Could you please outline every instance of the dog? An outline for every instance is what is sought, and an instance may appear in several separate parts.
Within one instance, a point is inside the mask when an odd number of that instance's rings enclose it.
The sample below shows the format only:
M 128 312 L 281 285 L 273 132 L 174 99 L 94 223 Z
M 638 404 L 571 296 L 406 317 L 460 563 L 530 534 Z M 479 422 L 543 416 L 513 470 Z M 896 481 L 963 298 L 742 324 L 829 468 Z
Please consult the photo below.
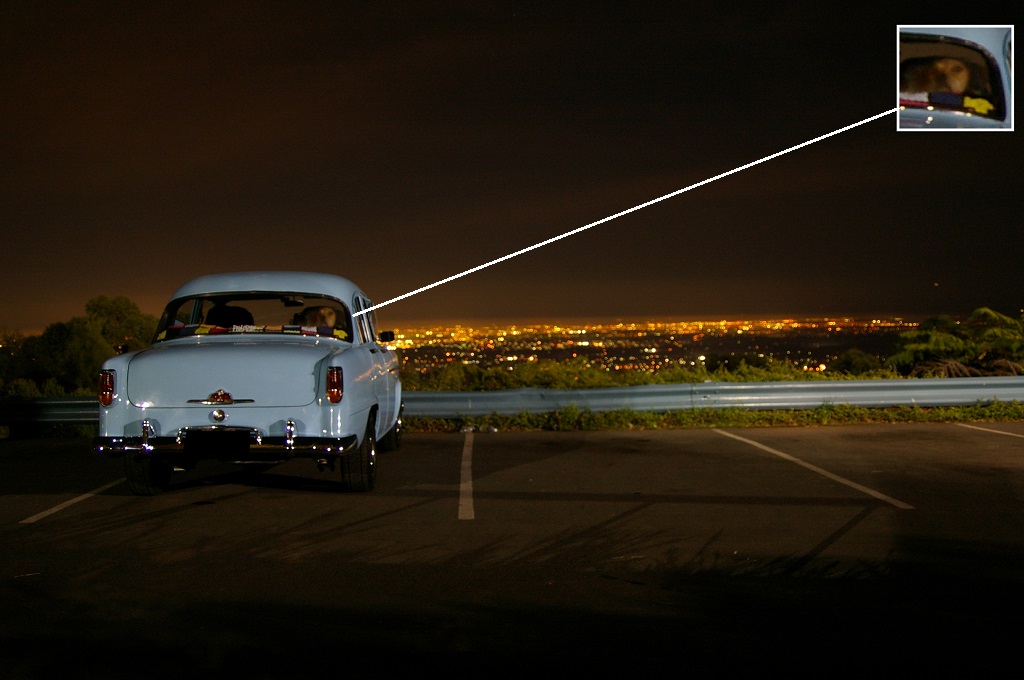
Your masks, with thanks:
M 948 92 L 956 94 L 962 94 L 968 89 L 971 79 L 971 71 L 967 64 L 960 59 L 948 57 L 940 58 L 923 58 L 907 59 L 902 63 L 900 88 L 900 92 Z
M 325 306 L 323 307 L 311 307 L 307 308 L 300 313 L 296 315 L 295 323 L 302 326 L 309 326 L 335 328 L 337 318 L 337 313 L 333 308 Z

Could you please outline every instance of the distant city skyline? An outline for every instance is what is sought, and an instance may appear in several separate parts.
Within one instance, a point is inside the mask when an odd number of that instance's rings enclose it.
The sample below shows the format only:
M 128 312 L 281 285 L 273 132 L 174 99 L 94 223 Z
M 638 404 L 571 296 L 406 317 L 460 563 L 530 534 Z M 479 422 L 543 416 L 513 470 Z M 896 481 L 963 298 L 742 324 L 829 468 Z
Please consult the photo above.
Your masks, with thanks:
M 553 320 L 535 319 L 479 320 L 462 323 L 443 323 L 427 321 L 409 326 L 416 330 L 453 329 L 462 328 L 473 330 L 536 328 L 570 330 L 578 328 L 617 328 L 648 327 L 654 329 L 680 327 L 690 330 L 704 327 L 741 328 L 748 326 L 767 328 L 832 327 L 844 324 L 851 326 L 884 328 L 919 325 L 917 321 L 901 316 L 844 316 L 803 317 L 696 318 L 692 319 L 671 318 L 651 319 L 621 319 L 613 318 L 597 319 Z
M 847 319 L 781 319 L 659 323 L 654 322 L 556 325 L 539 323 L 486 326 L 442 326 L 414 328 L 398 332 L 391 346 L 401 353 L 404 372 L 424 373 L 453 364 L 513 370 L 522 365 L 546 361 L 580 361 L 583 367 L 611 371 L 654 371 L 751 361 L 783 361 L 805 371 L 827 372 L 831 364 L 853 348 L 876 356 L 879 366 L 900 333 L 916 328 L 918 323 L 897 319 L 853 320 Z
M 592 328 L 621 326 L 638 327 L 690 326 L 699 324 L 737 326 L 746 324 L 789 323 L 799 324 L 837 322 L 860 324 L 875 322 L 885 325 L 898 325 L 915 326 L 929 318 L 945 316 L 960 320 L 965 319 L 974 309 L 958 314 L 851 314 L 822 315 L 806 314 L 753 316 L 736 315 L 691 317 L 669 315 L 645 317 L 573 317 L 497 317 L 429 319 L 392 318 L 385 310 L 378 310 L 378 324 L 381 330 L 395 330 L 399 332 L 445 329 L 452 330 L 460 328 L 478 331 L 519 328 Z M 0 332 L 33 335 L 42 332 L 46 327 L 23 329 L 8 326 L 0 318 Z M 86 315 L 84 309 L 66 318 L 56 319 L 46 325 L 68 321 L 73 317 Z M 159 319 L 162 309 L 149 310 L 140 308 L 142 312 Z

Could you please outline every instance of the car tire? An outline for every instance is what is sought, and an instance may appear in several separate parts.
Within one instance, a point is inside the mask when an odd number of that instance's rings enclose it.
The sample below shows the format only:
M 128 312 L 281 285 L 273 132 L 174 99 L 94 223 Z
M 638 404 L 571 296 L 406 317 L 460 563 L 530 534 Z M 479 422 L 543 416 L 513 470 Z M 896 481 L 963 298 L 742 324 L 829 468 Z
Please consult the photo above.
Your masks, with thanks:
M 385 451 L 390 451 L 398 449 L 401 444 L 403 425 L 403 416 L 404 404 L 402 404 L 399 409 L 395 423 L 384 436 L 380 442 L 380 450 Z
M 340 465 L 343 489 L 352 492 L 364 492 L 371 491 L 375 487 L 376 463 L 375 415 L 371 414 L 368 418 L 366 432 L 357 450 L 341 458 Z
M 124 456 L 127 484 L 132 494 L 142 496 L 151 496 L 161 493 L 169 488 L 172 469 L 170 464 L 146 454 L 129 452 Z

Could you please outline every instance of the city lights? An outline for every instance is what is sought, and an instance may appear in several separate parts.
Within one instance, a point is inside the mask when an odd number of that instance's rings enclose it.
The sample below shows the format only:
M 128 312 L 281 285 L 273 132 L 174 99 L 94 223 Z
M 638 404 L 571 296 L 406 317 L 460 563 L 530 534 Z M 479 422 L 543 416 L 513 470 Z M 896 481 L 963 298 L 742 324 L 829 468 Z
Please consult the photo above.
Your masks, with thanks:
M 403 358 L 404 370 L 423 373 L 450 363 L 474 364 L 485 368 L 499 365 L 512 371 L 518 365 L 546 360 L 560 361 L 581 360 L 587 365 L 610 371 L 656 371 L 667 368 L 703 365 L 782 361 L 808 372 L 827 372 L 829 364 L 850 347 L 881 355 L 889 341 L 918 324 L 899 319 L 824 319 L 790 319 L 591 323 L 572 325 L 549 323 L 412 328 L 396 333 L 395 345 Z

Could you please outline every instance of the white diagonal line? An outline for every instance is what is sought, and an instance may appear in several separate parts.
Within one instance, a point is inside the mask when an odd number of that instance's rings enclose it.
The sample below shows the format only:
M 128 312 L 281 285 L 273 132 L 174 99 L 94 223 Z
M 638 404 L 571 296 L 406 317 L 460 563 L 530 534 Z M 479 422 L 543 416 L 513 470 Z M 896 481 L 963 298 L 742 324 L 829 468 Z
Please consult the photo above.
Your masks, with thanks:
M 125 481 L 124 479 L 119 479 L 104 485 L 94 490 L 76 497 L 42 512 L 22 520 L 18 523 L 23 524 L 30 524 L 56 513 L 72 505 L 90 498 Z
M 746 164 L 625 210 L 514 252 L 406 293 L 386 301 L 353 313 L 353 316 L 358 316 L 439 286 L 565 238 L 668 199 L 791 152 L 896 112 L 899 108 L 894 108 L 833 131 Z
M 913 506 L 865 486 L 842 477 L 791 455 L 752 440 L 718 429 L 714 429 L 715 432 L 753 446 L 783 459 L 801 466 L 820 475 L 861 492 L 901 509 L 914 509 Z
M 1002 435 L 1020 438 L 1024 438 L 1024 435 L 1016 433 L 1007 432 L 988 428 L 980 427 L 963 423 L 956 423 L 961 427 L 985 432 L 989 433 Z

